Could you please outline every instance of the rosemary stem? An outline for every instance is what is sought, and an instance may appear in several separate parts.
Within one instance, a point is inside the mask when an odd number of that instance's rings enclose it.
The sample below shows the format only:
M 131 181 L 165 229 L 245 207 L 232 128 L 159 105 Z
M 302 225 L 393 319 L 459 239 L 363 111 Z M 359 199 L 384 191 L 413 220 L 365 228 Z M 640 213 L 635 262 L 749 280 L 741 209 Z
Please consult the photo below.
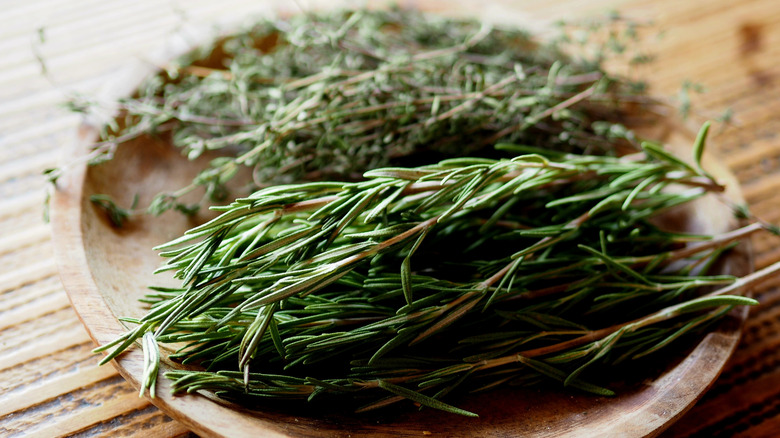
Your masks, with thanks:
M 676 260 L 684 259 L 708 249 L 716 248 L 751 235 L 765 228 L 759 223 L 753 223 L 746 226 L 720 234 L 706 242 L 690 245 L 684 248 L 670 252 L 666 260 L 670 262 Z
M 705 295 L 707 297 L 711 297 L 732 294 L 736 292 L 740 292 L 774 276 L 775 274 L 780 273 L 780 262 L 776 262 L 764 268 L 739 278 L 731 284 Z
M 681 315 L 679 311 L 689 304 L 684 302 L 660 310 L 648 316 L 641 318 L 592 331 L 585 335 L 560 343 L 521 352 L 516 354 L 526 357 L 532 357 L 541 356 L 574 348 L 602 339 L 620 330 L 628 327 L 635 329 L 667 320 Z M 771 277 L 780 272 L 780 261 L 739 279 L 729 285 L 702 296 L 702 298 L 723 296 L 739 292 Z M 512 362 L 513 355 L 497 359 L 483 362 L 483 366 L 489 368 L 504 365 Z

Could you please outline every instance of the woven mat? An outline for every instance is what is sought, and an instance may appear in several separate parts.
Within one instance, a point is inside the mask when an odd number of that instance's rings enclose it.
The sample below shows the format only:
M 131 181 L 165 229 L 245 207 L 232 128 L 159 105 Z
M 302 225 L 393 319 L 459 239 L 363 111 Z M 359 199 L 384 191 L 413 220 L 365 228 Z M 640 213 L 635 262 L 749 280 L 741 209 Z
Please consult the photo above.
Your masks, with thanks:
M 41 218 L 46 183 L 40 172 L 59 163 L 62 146 L 71 142 L 80 119 L 57 106 L 72 92 L 93 94 L 119 71 L 128 57 L 140 57 L 159 46 L 183 23 L 207 26 L 217 21 L 230 21 L 269 9 L 262 2 L 234 0 L 177 2 L 100 0 L 32 0 L 4 3 L 0 18 L 0 436 L 181 436 L 189 432 L 145 401 L 110 367 L 97 367 L 98 358 L 89 351 L 94 347 L 71 307 L 57 275 L 48 227 Z M 652 30 L 643 44 L 657 58 L 651 66 L 635 72 L 649 79 L 656 94 L 676 95 L 685 80 L 694 80 L 706 89 L 704 94 L 691 93 L 696 109 L 692 119 L 716 118 L 729 109 L 734 123 L 718 129 L 710 140 L 741 182 L 745 196 L 754 213 L 765 220 L 780 224 L 780 116 L 780 3 L 775 0 L 740 1 L 726 0 L 592 1 L 550 0 L 518 12 L 518 18 L 579 17 L 614 7 L 631 17 L 647 22 Z M 751 312 L 740 347 L 711 391 L 662 436 L 729 436 L 780 437 L 780 288 L 780 277 L 756 288 L 755 294 L 762 304 Z M 763 236 L 753 241 L 758 269 L 780 260 L 780 239 Z M 417 1 L 441 10 L 468 3 L 440 1 Z

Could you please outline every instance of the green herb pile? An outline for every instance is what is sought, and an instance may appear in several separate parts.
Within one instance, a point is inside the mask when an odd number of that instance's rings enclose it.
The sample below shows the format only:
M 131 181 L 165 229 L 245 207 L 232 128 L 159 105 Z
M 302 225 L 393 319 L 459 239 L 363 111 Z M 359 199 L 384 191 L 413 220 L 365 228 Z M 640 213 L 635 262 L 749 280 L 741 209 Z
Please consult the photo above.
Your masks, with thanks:
M 251 168 L 255 186 L 325 179 L 358 180 L 364 171 L 382 166 L 430 163 L 443 158 L 486 153 L 499 141 L 568 150 L 612 151 L 623 138 L 635 139 L 618 123 L 621 107 L 637 103 L 636 85 L 609 77 L 594 61 L 566 59 L 553 44 L 540 46 L 522 31 L 497 29 L 471 22 L 458 22 L 404 11 L 366 12 L 293 17 L 286 21 L 267 21 L 221 41 L 217 47 L 201 49 L 169 65 L 162 74 L 147 79 L 134 96 L 111 104 L 121 115 L 119 122 L 107 128 L 94 161 L 110 158 L 116 145 L 142 135 L 167 136 L 190 160 L 215 149 L 228 155 L 217 159 L 188 186 L 160 194 L 147 209 L 155 215 L 171 208 L 194 214 L 200 205 L 226 200 L 225 184 L 243 167 Z M 206 187 L 206 198 L 199 204 L 182 203 L 179 198 L 199 187 Z M 70 103 L 72 110 L 89 112 L 108 104 L 79 99 Z
M 759 223 L 715 238 L 669 231 L 657 226 L 665 212 L 723 188 L 700 167 L 708 124 L 695 142 L 693 165 L 680 160 L 655 143 L 639 142 L 619 122 L 626 103 L 643 101 L 628 85 L 608 76 L 594 64 L 567 58 L 551 47 L 539 46 L 520 32 L 391 11 L 297 18 L 267 23 L 222 42 L 229 59 L 222 70 L 187 61 L 148 83 L 137 98 L 121 102 L 128 124 L 112 141 L 166 129 L 191 158 L 209 149 L 227 148 L 235 153 L 217 161 L 192 184 L 207 186 L 209 195 L 224 194 L 223 185 L 243 164 L 252 168 L 259 191 L 216 209 L 221 215 L 159 248 L 168 261 L 159 270 L 176 272 L 181 288 L 157 288 L 146 298 L 151 310 L 126 335 L 99 350 L 111 350 L 106 363 L 141 338 L 147 358 L 144 387 L 154 391 L 159 359 L 158 343 L 180 348 L 170 358 L 200 369 L 166 372 L 177 392 L 208 390 L 221 399 L 257 406 L 269 399 L 315 401 L 338 399 L 360 412 L 407 399 L 452 413 L 475 415 L 444 402 L 451 393 L 475 392 L 510 384 L 528 385 L 551 381 L 601 395 L 613 394 L 608 386 L 591 383 L 588 371 L 652 355 L 678 339 L 703 330 L 738 305 L 755 304 L 754 300 L 733 294 L 748 281 L 709 272 L 738 239 L 762 227 Z M 150 209 L 156 213 L 171 207 L 192 211 L 176 201 L 190 187 L 160 196 Z

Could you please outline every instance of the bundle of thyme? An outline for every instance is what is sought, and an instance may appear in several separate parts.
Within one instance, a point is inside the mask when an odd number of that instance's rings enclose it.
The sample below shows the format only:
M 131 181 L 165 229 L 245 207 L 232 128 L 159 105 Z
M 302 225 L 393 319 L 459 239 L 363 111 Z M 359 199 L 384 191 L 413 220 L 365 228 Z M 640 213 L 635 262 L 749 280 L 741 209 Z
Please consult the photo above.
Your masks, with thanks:
M 635 140 L 619 123 L 622 104 L 632 104 L 639 98 L 629 82 L 616 80 L 603 72 L 597 62 L 563 57 L 555 43 L 539 44 L 520 30 L 498 29 L 469 21 L 454 21 L 409 11 L 394 10 L 294 16 L 287 20 L 266 21 L 238 34 L 227 37 L 216 46 L 200 49 L 167 66 L 163 72 L 146 80 L 135 96 L 108 104 L 77 97 L 69 104 L 74 111 L 118 110 L 120 122 L 105 128 L 93 161 L 111 159 L 115 146 L 142 135 L 166 135 L 191 160 L 216 149 L 225 153 L 189 185 L 159 194 L 147 209 L 155 215 L 171 208 L 193 214 L 201 205 L 226 200 L 225 184 L 243 167 L 251 168 L 255 187 L 317 179 L 357 180 L 364 171 L 382 166 L 426 163 L 449 157 L 478 154 L 500 141 L 571 150 L 613 150 L 616 143 Z M 203 201 L 186 204 L 180 198 L 198 187 L 207 188 Z
M 268 23 L 223 42 L 229 57 L 224 70 L 193 63 L 170 68 L 168 82 L 159 77 L 149 82 L 136 98 L 121 102 L 128 126 L 104 144 L 151 132 L 168 131 L 191 158 L 211 149 L 228 148 L 236 153 L 217 161 L 189 187 L 161 195 L 151 208 L 155 213 L 171 207 L 189 211 L 177 198 L 199 184 L 215 195 L 242 164 L 253 167 L 259 191 L 216 209 L 221 215 L 158 248 L 168 260 L 160 271 L 174 271 L 181 288 L 156 288 L 145 300 L 151 308 L 143 318 L 123 320 L 137 326 L 97 351 L 110 350 L 105 364 L 141 338 L 146 358 L 143 387 L 154 393 L 162 343 L 177 348 L 170 358 L 199 368 L 167 372 L 176 392 L 209 391 L 220 399 L 252 405 L 268 400 L 343 400 L 363 412 L 407 399 L 456 414 L 476 415 L 444 402 L 451 392 L 477 392 L 507 384 L 531 385 L 550 380 L 605 396 L 613 391 L 590 381 L 588 372 L 655 353 L 682 337 L 704 330 L 736 306 L 756 303 L 735 293 L 767 272 L 741 279 L 710 272 L 738 239 L 766 227 L 758 222 L 717 237 L 664 230 L 657 222 L 671 209 L 723 189 L 700 165 L 708 124 L 695 142 L 693 165 L 679 159 L 655 143 L 640 143 L 616 121 L 624 103 L 642 101 L 591 63 L 574 61 L 547 47 L 538 47 L 522 32 L 489 29 L 475 24 L 425 18 L 413 12 L 369 12 Z M 429 164 L 406 166 L 398 158 L 412 155 Z

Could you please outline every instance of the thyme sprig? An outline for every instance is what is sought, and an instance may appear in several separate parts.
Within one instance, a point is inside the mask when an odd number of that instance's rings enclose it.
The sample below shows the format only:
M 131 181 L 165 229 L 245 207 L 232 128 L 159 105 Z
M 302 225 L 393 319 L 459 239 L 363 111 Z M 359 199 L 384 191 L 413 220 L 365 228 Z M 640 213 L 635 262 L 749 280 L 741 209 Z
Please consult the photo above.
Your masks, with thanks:
M 588 369 L 640 358 L 663 348 L 683 336 L 709 326 L 735 306 L 755 304 L 755 300 L 733 294 L 741 283 L 731 276 L 707 274 L 730 243 L 762 227 L 759 223 L 714 238 L 662 230 L 655 223 L 666 211 L 723 188 L 697 165 L 689 165 L 653 143 L 644 143 L 641 152 L 621 157 L 568 152 L 502 143 L 498 148 L 515 155 L 512 159 L 458 158 L 418 167 L 390 167 L 368 171 L 360 182 L 317 182 L 267 187 L 217 210 L 222 214 L 158 249 L 169 259 L 159 270 L 172 270 L 183 285 L 178 289 L 161 289 L 147 297 L 152 309 L 141 320 L 126 319 L 138 327 L 100 350 L 111 350 L 104 363 L 145 335 L 144 348 L 159 348 L 147 338 L 181 346 L 170 358 L 203 367 L 203 371 L 169 371 L 175 392 L 206 390 L 225 400 L 254 403 L 269 398 L 314 400 L 342 396 L 359 403 L 358 412 L 378 408 L 404 399 L 458 414 L 475 415 L 441 401 L 453 390 L 481 391 L 506 383 L 531 384 L 548 377 L 578 389 L 607 396 L 613 391 L 582 379 Z

